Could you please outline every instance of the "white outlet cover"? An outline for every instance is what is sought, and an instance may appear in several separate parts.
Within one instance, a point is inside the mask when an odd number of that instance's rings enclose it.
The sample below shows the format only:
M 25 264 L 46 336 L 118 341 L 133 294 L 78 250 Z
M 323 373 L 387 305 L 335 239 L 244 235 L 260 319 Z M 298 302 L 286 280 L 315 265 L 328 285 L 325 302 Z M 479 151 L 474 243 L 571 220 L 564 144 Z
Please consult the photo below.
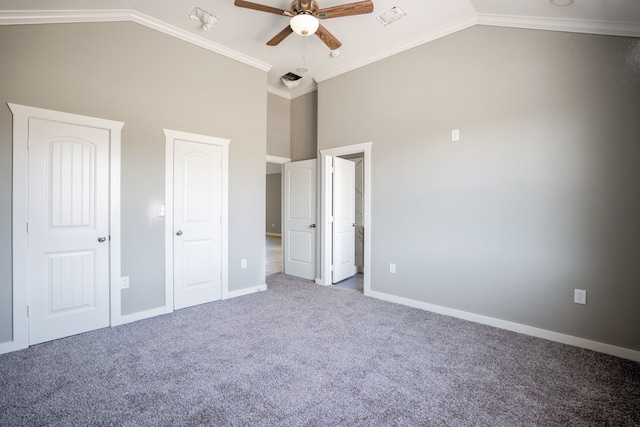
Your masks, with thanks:
M 459 129 L 454 129 L 456 130 L 452 130 L 452 141 L 459 141 L 460 137 L 460 133 Z
M 574 291 L 574 303 L 581 304 L 586 304 L 586 290 L 576 289 Z

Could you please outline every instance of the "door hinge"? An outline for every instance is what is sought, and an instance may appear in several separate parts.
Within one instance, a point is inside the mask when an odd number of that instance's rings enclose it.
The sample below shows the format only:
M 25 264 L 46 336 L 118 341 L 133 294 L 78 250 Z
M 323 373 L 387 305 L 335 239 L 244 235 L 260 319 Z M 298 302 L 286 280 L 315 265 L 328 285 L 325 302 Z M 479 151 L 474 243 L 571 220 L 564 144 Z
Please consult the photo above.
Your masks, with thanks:
M 27 221 L 26 226 L 26 232 L 28 235 L 29 231 L 29 224 Z
M 29 306 L 27 306 L 26 309 L 27 313 L 27 317 L 29 317 Z

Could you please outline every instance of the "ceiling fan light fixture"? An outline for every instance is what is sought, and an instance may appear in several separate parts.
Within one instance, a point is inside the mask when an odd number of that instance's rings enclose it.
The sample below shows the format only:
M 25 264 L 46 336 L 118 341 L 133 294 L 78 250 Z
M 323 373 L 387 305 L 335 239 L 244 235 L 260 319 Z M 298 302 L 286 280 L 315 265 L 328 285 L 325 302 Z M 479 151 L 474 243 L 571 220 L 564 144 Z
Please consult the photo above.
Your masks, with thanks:
M 301 13 L 291 18 L 290 22 L 290 26 L 293 31 L 298 34 L 304 36 L 308 36 L 314 34 L 317 30 L 319 26 L 319 20 L 312 15 L 305 13 Z

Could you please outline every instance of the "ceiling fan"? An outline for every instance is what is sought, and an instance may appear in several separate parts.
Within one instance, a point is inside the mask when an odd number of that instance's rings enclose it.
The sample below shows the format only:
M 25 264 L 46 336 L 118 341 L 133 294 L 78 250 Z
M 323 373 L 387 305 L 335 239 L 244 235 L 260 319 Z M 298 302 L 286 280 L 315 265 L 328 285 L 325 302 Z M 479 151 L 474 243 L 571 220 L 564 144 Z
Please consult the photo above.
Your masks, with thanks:
M 290 10 L 284 10 L 269 6 L 242 0 L 235 0 L 234 4 L 239 7 L 261 11 L 291 17 L 290 24 L 270 40 L 266 44 L 270 46 L 276 46 L 292 33 L 295 32 L 300 35 L 305 36 L 316 34 L 332 51 L 342 46 L 341 42 L 319 23 L 319 19 L 325 19 L 371 13 L 374 7 L 372 1 L 368 0 L 351 3 L 320 9 L 316 0 L 292 0 Z

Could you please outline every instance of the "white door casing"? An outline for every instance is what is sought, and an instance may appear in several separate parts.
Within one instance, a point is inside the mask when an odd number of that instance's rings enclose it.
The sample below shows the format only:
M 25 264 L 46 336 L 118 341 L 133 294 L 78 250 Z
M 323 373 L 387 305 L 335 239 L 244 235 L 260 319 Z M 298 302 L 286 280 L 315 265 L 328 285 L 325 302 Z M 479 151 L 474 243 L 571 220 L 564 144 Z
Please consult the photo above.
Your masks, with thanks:
M 174 140 L 174 213 L 173 217 L 174 227 L 174 308 L 178 309 L 221 299 L 222 295 L 221 276 L 221 200 L 222 150 L 220 146 L 180 140 Z
M 283 195 L 284 203 L 283 217 L 284 227 L 283 231 L 284 273 L 311 280 L 315 279 L 316 271 L 316 197 L 317 163 L 315 159 L 288 163 L 284 164 L 284 191 Z
M 176 285 L 176 274 L 187 277 L 187 282 L 199 282 L 203 274 L 212 274 L 220 277 L 221 298 L 225 299 L 231 297 L 228 287 L 228 180 L 229 148 L 230 140 L 216 137 L 173 130 L 164 129 L 166 139 L 165 182 L 165 310 L 170 311 L 181 306 L 180 298 L 176 303 L 174 296 Z M 212 257 L 219 258 L 214 252 L 219 251 L 220 266 L 215 273 L 208 273 L 203 270 L 190 273 L 184 270 L 175 271 L 174 260 L 175 245 L 178 238 L 182 238 L 181 242 L 187 242 L 187 251 L 195 249 L 198 243 L 189 241 L 189 237 L 184 239 L 186 229 L 176 228 L 174 213 L 176 209 L 175 202 L 175 173 L 174 169 L 177 161 L 175 146 L 189 142 L 201 147 L 207 145 L 213 146 L 213 152 L 220 156 L 219 196 L 212 196 L 219 201 L 219 244 L 215 242 L 215 249 L 212 248 Z M 182 230 L 182 237 L 175 234 L 178 230 Z M 195 162 L 197 163 L 203 159 L 197 155 L 194 159 L 200 159 Z M 177 249 L 178 253 L 184 251 L 184 247 Z M 212 290 L 204 291 L 206 296 Z M 212 298 L 219 299 L 219 295 Z M 178 217 L 178 222 L 183 221 Z M 197 286 L 191 290 L 197 290 Z M 209 150 L 203 149 L 205 153 Z
M 12 306 L 13 310 L 12 325 L 12 341 L 0 343 L 0 353 L 18 350 L 29 346 L 29 318 L 27 314 L 29 301 L 29 278 L 30 264 L 29 249 L 35 242 L 30 243 L 27 231 L 27 223 L 29 216 L 29 139 L 30 123 L 40 120 L 101 130 L 108 134 L 107 162 L 108 166 L 108 188 L 107 211 L 102 213 L 107 216 L 108 226 L 106 237 L 111 239 L 105 241 L 109 260 L 107 268 L 107 311 L 111 318 L 106 321 L 112 325 L 119 324 L 121 304 L 119 283 L 120 275 L 120 156 L 121 131 L 124 123 L 115 121 L 14 104 L 8 104 L 13 116 L 13 177 L 12 200 Z M 62 259 L 51 260 L 52 265 L 57 264 L 61 266 L 73 258 L 76 262 L 87 259 L 86 254 L 81 251 L 78 255 Z M 69 144 L 74 147 L 84 147 L 83 142 L 75 141 L 79 144 Z M 76 304 L 79 299 L 72 299 L 72 305 Z M 66 190 L 73 191 L 68 185 Z
M 336 283 L 351 277 L 356 274 L 355 255 L 355 163 L 338 157 L 333 157 L 333 245 L 332 262 L 333 266 L 332 283 Z

